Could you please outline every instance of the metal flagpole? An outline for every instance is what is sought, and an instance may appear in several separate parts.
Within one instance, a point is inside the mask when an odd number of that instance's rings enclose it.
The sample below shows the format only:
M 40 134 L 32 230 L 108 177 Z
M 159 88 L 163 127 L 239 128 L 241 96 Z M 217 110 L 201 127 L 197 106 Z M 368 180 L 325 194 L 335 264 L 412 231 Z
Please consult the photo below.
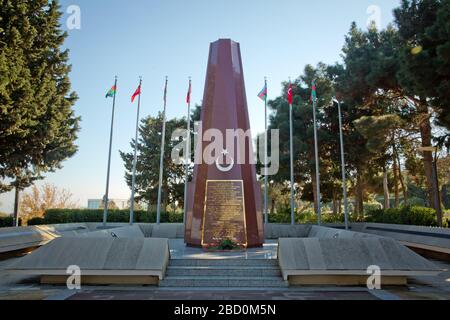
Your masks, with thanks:
M 321 225 L 321 204 L 320 183 L 320 173 L 319 164 L 318 143 L 317 132 L 316 111 L 316 97 L 312 96 L 313 104 L 313 110 L 314 132 L 315 153 L 316 171 L 316 189 L 318 205 L 317 207 L 318 225 Z
M 265 152 L 265 188 L 264 201 L 265 223 L 267 224 L 269 223 L 268 208 L 268 177 L 267 173 L 268 159 L 268 138 L 267 107 L 267 98 L 268 92 L 267 81 L 267 77 L 265 77 L 265 91 L 266 89 L 265 98 Z
M 135 192 L 136 175 L 137 157 L 138 136 L 139 124 L 140 103 L 141 99 L 141 93 L 142 77 L 140 77 L 139 87 L 138 106 L 137 110 L 136 127 L 135 139 L 134 154 L 133 166 L 132 177 L 132 191 L 130 201 L 130 224 L 132 225 L 134 221 L 134 214 Z
M 187 122 L 186 146 L 185 163 L 185 180 L 184 201 L 184 210 L 183 223 L 186 223 L 187 211 L 187 201 L 188 185 L 189 165 L 191 153 L 190 142 L 191 135 L 190 132 L 191 127 L 190 124 L 190 111 L 191 103 L 190 99 L 191 91 L 191 78 L 189 78 L 189 86 L 187 100 L 188 107 Z
M 109 186 L 110 178 L 111 156 L 112 151 L 113 129 L 114 124 L 115 108 L 116 94 L 117 86 L 118 78 L 119 77 L 115 76 L 115 81 L 114 88 L 115 88 L 113 96 L 112 116 L 111 121 L 110 136 L 109 153 L 108 160 L 107 173 L 106 186 L 106 190 L 104 198 L 104 207 L 103 222 L 103 226 L 106 227 L 107 221 L 108 212 L 109 200 Z
M 165 146 L 165 138 L 166 118 L 167 96 L 168 77 L 166 76 L 165 86 L 164 93 L 164 101 L 163 122 L 162 133 L 161 152 L 160 159 L 159 186 L 158 192 L 157 213 L 157 221 L 156 221 L 158 225 L 160 224 L 161 214 L 161 195 L 162 191 L 163 173 L 164 148 Z
M 341 104 L 339 100 L 337 100 L 338 106 L 339 125 L 340 131 L 340 142 L 341 154 L 342 176 L 343 191 L 344 203 L 345 223 L 345 227 L 347 231 L 349 228 L 349 222 L 348 201 L 347 194 L 346 175 L 345 158 L 344 147 L 343 132 L 342 123 Z
M 295 202 L 294 195 L 295 191 L 294 186 L 294 164 L 293 155 L 294 157 L 293 150 L 293 106 L 291 102 L 290 105 L 290 165 L 291 187 L 291 224 L 295 226 Z M 290 88 L 291 86 L 291 80 L 290 82 Z

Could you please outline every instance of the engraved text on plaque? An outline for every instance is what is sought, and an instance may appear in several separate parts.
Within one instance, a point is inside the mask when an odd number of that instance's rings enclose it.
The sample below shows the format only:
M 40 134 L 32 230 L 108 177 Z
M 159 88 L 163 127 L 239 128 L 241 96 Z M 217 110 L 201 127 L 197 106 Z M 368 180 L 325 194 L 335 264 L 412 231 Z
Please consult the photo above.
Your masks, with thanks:
M 247 246 L 245 215 L 244 190 L 243 181 L 235 180 L 226 180 L 221 181 L 213 180 L 208 180 L 206 187 L 205 212 L 203 218 L 203 230 L 202 245 L 207 247 L 217 245 L 221 243 L 221 241 L 229 239 L 242 246 Z

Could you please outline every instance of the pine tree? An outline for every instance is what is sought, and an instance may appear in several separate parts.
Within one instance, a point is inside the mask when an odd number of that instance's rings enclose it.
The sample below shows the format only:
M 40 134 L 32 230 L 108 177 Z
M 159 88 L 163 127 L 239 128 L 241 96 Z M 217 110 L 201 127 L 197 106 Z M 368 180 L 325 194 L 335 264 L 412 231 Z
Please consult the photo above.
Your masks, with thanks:
M 399 70 L 397 74 L 398 81 L 407 94 L 414 99 L 414 104 L 417 111 L 417 118 L 422 141 L 422 147 L 431 147 L 433 140 L 432 125 L 431 121 L 432 113 L 428 110 L 432 107 L 440 112 L 442 124 L 447 124 L 448 114 L 444 111 L 448 110 L 449 94 L 449 73 L 448 68 L 450 60 L 447 49 L 450 45 L 446 28 L 448 21 L 443 20 L 448 14 L 448 1 L 432 0 L 403 0 L 401 6 L 394 11 L 395 21 L 403 46 L 399 55 Z M 435 183 L 432 152 L 423 152 L 425 175 L 427 179 L 429 201 L 438 213 L 438 222 L 442 224 L 441 207 L 435 200 L 439 191 Z
M 399 8 L 394 11 L 399 33 L 404 45 L 401 56 L 401 69 L 399 73 L 399 78 L 403 86 L 422 99 L 428 99 L 431 105 L 439 115 L 438 124 L 450 128 L 450 54 L 450 0 L 404 0 Z M 415 48 L 420 48 L 417 52 L 411 51 Z M 444 138 L 450 138 L 448 133 Z

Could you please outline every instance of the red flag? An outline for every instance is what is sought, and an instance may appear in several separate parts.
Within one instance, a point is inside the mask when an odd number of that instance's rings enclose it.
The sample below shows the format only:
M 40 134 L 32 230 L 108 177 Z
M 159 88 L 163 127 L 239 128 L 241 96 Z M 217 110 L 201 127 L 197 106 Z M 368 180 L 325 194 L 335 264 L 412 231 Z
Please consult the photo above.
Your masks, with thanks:
M 289 87 L 287 94 L 287 99 L 289 104 L 292 105 L 293 103 L 293 91 L 292 82 L 291 84 L 290 82 Z
M 191 101 L 191 97 L 192 89 L 191 82 L 189 82 L 189 87 L 186 100 L 186 101 L 189 105 Z
M 141 86 L 140 84 L 133 95 L 132 95 L 131 100 L 132 104 L 134 102 L 135 98 L 141 94 Z

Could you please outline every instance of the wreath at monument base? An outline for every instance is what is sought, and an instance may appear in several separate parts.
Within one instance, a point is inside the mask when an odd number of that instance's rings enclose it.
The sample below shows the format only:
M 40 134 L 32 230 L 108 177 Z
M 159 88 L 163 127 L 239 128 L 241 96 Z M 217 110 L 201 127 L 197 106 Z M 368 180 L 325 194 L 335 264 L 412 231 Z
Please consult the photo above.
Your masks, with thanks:
M 206 249 L 209 251 L 218 251 L 223 252 L 236 251 L 240 251 L 244 249 L 243 247 L 232 240 L 230 239 L 225 239 L 221 241 L 219 245 L 215 246 L 211 246 Z

